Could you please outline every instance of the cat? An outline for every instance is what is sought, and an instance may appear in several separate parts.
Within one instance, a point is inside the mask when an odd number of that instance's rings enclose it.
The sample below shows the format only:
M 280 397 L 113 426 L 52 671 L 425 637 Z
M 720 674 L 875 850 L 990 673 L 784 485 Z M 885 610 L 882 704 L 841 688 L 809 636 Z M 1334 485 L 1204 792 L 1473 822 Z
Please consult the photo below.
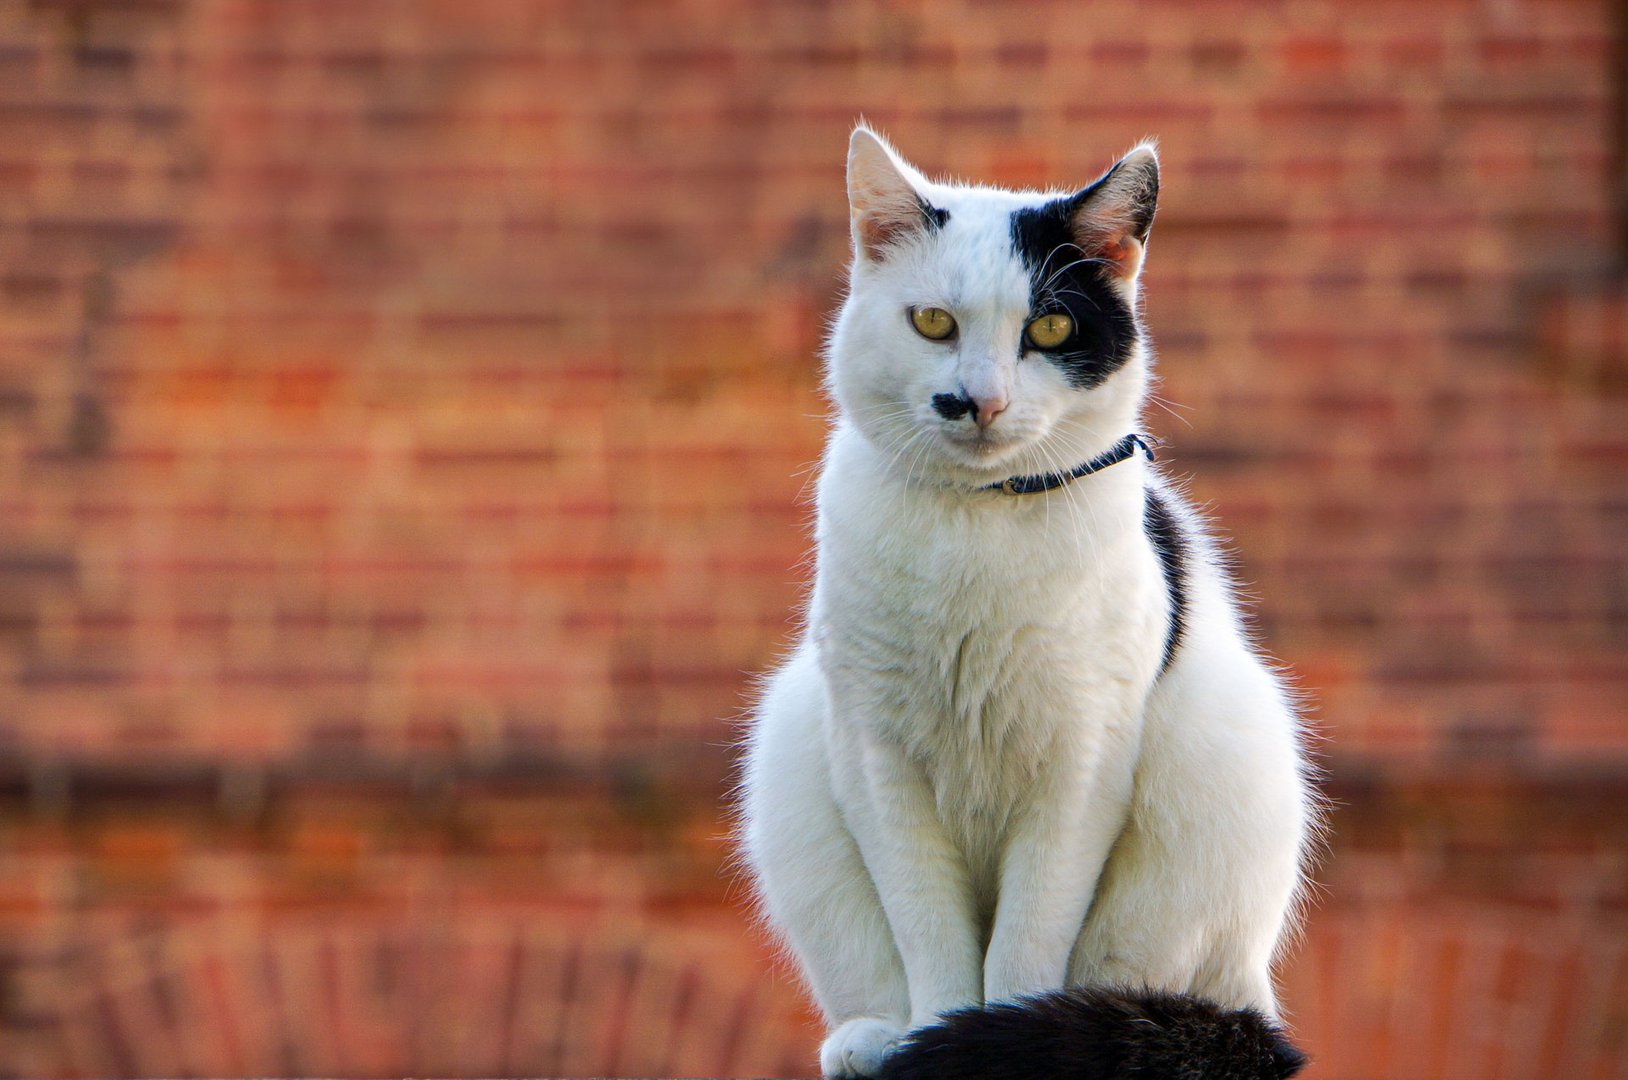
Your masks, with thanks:
M 794 955 L 829 1026 L 818 1056 L 826 1077 L 877 1077 L 919 1051 L 927 1031 L 946 1047 L 979 1028 L 980 1007 L 1018 1011 L 1037 1032 L 1061 1015 L 1106 1039 L 1185 1008 L 1280 1039 L 1271 965 L 1296 911 L 1318 812 L 1292 694 L 1247 636 L 1219 550 L 1203 523 L 1155 467 L 1139 427 L 1153 360 L 1140 315 L 1139 280 L 1159 192 L 1156 148 L 1140 144 L 1091 185 L 1070 195 L 930 182 L 865 125 L 851 134 L 847 170 L 853 252 L 848 292 L 829 334 L 825 383 L 838 408 L 817 488 L 815 576 L 800 642 L 764 684 L 747 736 L 739 811 L 741 845 L 766 917 Z M 1277 1059 L 1286 1077 L 1299 1063 L 1288 1043 Z

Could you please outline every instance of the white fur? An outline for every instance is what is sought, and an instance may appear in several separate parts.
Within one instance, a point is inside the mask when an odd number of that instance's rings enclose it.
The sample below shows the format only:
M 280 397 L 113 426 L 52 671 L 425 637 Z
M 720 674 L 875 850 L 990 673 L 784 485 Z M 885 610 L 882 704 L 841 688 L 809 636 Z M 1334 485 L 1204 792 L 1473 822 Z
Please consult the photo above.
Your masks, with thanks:
M 1016 343 L 1029 314 L 1029 279 L 1009 248 L 1009 212 L 1052 197 L 929 183 L 861 128 L 850 158 L 857 240 L 864 211 L 887 205 L 887 184 L 904 183 L 952 216 L 946 229 L 910 231 L 873 258 L 858 242 L 849 295 L 830 337 L 829 386 L 839 408 L 817 493 L 817 568 L 805 633 L 789 659 L 767 682 L 750 735 L 742 809 L 742 841 L 768 918 L 785 937 L 831 1026 L 820 1060 L 827 1076 L 869 1075 L 902 1031 L 959 1006 L 1072 984 L 1147 985 L 1277 1014 L 1270 967 L 1292 912 L 1314 813 L 1289 696 L 1244 632 L 1226 575 L 1200 523 L 1141 455 L 1049 493 L 1012 497 L 981 485 L 1086 460 L 1137 428 L 1150 374 L 1146 347 L 1097 389 L 1076 390 L 1043 358 L 1021 356 Z M 1142 522 L 1148 486 L 1178 510 L 1189 538 L 1185 635 L 1170 667 L 1160 674 L 1170 609 L 1165 579 Z M 960 386 L 1010 397 L 982 444 L 931 409 L 932 396 Z M 946 307 L 961 323 L 961 338 L 951 346 L 916 336 L 903 312 L 912 305 Z M 1141 246 L 1119 285 L 1134 302 Z

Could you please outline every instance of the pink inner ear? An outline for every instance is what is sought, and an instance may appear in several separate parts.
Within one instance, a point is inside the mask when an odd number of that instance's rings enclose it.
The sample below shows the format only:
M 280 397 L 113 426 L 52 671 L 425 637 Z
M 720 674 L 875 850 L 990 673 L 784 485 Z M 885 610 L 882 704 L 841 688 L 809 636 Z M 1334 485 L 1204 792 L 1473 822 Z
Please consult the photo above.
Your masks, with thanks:
M 879 259 L 887 245 L 897 240 L 910 228 L 909 220 L 890 210 L 877 209 L 854 214 L 854 229 L 866 255 L 873 259 Z
M 1139 243 L 1134 239 L 1128 222 L 1106 221 L 1100 218 L 1094 220 L 1076 218 L 1074 231 L 1079 245 L 1088 257 L 1104 260 L 1112 265 L 1121 276 L 1131 270 L 1139 252 Z
M 1130 269 L 1136 254 L 1136 249 L 1132 246 L 1134 242 L 1128 232 L 1123 232 L 1104 243 L 1101 256 L 1116 266 L 1121 274 Z

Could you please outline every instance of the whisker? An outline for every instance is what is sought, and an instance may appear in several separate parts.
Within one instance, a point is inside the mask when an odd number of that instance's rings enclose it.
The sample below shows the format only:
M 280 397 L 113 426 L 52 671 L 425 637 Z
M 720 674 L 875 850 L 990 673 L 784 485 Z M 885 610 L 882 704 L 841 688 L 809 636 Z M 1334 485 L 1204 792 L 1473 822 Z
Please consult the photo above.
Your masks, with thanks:
M 1109 260 L 1097 257 L 1085 257 L 1070 262 L 1051 274 L 1041 285 L 1042 289 L 1049 287 L 1056 279 L 1075 267 L 1083 265 L 1109 265 Z
M 1191 407 L 1168 401 L 1160 396 L 1150 393 L 1147 399 L 1191 430 L 1193 425 L 1189 417 L 1175 410 L 1184 409 L 1192 411 Z

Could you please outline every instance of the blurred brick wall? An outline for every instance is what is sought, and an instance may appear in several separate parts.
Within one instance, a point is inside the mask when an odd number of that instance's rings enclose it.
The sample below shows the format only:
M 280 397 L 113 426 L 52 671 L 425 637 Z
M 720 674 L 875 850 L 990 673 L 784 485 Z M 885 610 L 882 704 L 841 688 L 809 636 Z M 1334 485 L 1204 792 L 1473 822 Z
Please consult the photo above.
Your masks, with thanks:
M 565 3 L 523 0 L 0 0 L 0 1075 L 792 1073 L 810 1068 L 813 1037 L 790 980 L 772 972 L 721 866 L 726 747 L 750 680 L 784 646 L 804 576 L 806 484 L 823 428 L 816 355 L 845 256 L 843 139 L 863 113 L 927 170 L 1022 185 L 1077 185 L 1142 135 L 1161 137 L 1167 181 L 1146 286 L 1164 380 L 1152 427 L 1236 542 L 1266 642 L 1314 694 L 1339 811 L 1325 899 L 1286 978 L 1286 998 L 1325 1078 L 1611 1076 L 1628 1054 L 1628 483 L 1628 307 L 1622 296 L 1614 26 L 1605 0 L 1324 4 L 1244 0 L 1091 4 Z

